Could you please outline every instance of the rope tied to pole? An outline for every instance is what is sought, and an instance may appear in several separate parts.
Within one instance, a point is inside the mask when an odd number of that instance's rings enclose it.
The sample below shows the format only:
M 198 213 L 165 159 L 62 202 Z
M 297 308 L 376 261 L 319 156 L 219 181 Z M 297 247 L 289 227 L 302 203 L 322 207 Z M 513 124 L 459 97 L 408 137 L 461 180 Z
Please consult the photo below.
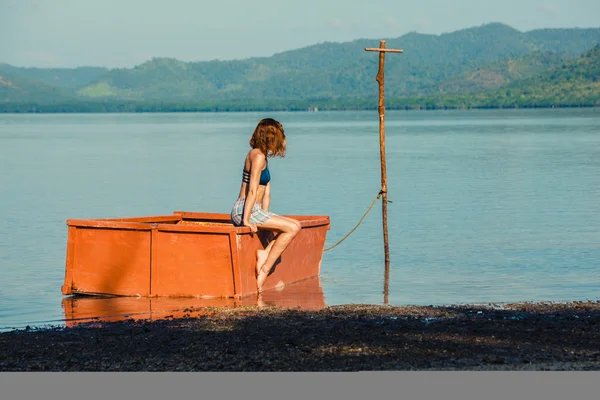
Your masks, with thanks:
M 368 209 L 363 215 L 358 222 L 354 228 L 340 240 L 336 243 L 333 245 L 329 247 L 324 249 L 324 251 L 328 251 L 336 247 L 337 246 L 350 236 L 358 227 L 362 222 L 367 215 L 371 210 L 375 204 L 378 199 L 386 192 L 382 188 L 379 192 L 375 198 L 372 202 Z M 390 201 L 388 200 L 388 202 L 392 202 Z

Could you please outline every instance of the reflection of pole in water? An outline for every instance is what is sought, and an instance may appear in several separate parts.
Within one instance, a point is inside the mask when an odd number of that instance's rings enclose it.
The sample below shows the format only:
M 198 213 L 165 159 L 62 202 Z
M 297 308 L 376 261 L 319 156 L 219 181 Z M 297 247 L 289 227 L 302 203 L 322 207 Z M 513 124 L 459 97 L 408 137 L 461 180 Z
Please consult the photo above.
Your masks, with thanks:
M 383 290 L 384 298 L 384 304 L 388 305 L 389 289 L 389 262 L 387 262 L 385 266 L 384 279 L 384 292 Z
M 385 53 L 390 52 L 402 53 L 404 50 L 396 49 L 386 49 L 386 41 L 381 39 L 379 48 L 365 48 L 366 51 L 379 51 L 379 67 L 376 79 L 379 84 L 379 104 L 378 108 L 379 114 L 380 151 L 381 163 L 381 183 L 382 205 L 383 233 L 385 261 L 384 286 L 384 303 L 388 304 L 389 269 L 390 263 L 388 237 L 387 214 L 387 183 L 386 168 L 385 145 L 384 120 L 385 107 L 384 104 L 384 75 Z

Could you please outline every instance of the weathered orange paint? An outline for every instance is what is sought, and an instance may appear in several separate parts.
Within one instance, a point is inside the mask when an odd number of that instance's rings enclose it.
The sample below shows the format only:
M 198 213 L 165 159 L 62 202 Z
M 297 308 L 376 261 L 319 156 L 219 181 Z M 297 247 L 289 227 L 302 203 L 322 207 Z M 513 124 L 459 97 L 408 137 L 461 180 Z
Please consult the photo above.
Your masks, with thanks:
M 141 320 L 157 320 L 169 317 L 175 318 L 196 317 L 212 313 L 211 307 L 222 308 L 229 308 L 253 306 L 287 308 L 306 310 L 317 310 L 322 309 L 326 306 L 319 276 L 288 285 L 281 290 L 273 290 L 265 292 L 259 296 L 255 295 L 238 298 L 221 298 L 201 299 L 197 298 L 149 297 L 108 297 L 86 296 L 71 296 L 63 298 L 62 304 L 66 326 L 70 327 L 82 322 L 98 321 L 103 322 L 117 321 L 126 319 Z
M 113 218 L 78 220 L 67 220 L 68 234 L 65 279 L 62 288 L 62 294 L 92 294 L 151 297 L 243 297 L 257 292 L 255 272 L 256 250 L 266 247 L 272 235 L 266 231 L 253 235 L 248 227 L 236 227 L 232 225 L 228 214 L 185 212 L 178 211 L 169 216 L 155 216 L 128 218 Z M 319 275 L 326 235 L 330 225 L 329 216 L 292 216 L 301 222 L 302 229 L 286 250 L 265 283 L 264 290 L 280 288 L 293 283 Z

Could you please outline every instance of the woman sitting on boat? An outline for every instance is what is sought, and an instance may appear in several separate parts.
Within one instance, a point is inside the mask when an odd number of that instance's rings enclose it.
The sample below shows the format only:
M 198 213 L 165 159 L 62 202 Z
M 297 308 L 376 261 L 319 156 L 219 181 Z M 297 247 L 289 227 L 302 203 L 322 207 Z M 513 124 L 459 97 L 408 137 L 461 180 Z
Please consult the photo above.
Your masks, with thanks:
M 260 121 L 254 131 L 249 143 L 252 148 L 248 153 L 245 159 L 241 186 L 238 197 L 231 212 L 231 218 L 234 225 L 249 227 L 254 234 L 259 228 L 276 232 L 276 238 L 270 242 L 264 250 L 258 250 L 256 270 L 258 292 L 262 292 L 262 287 L 274 264 L 302 227 L 298 221 L 275 214 L 269 211 L 270 202 L 271 178 L 268 166 L 268 159 L 276 156 L 284 157 L 286 150 L 286 139 L 282 124 L 272 118 L 268 118 Z

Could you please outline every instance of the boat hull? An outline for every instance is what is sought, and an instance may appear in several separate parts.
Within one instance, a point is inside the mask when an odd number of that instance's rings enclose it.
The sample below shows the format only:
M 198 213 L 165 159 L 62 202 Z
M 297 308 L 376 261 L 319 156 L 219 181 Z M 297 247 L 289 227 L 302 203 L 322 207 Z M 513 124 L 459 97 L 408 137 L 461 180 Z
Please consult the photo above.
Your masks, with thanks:
M 62 294 L 83 294 L 153 297 L 240 297 L 257 293 L 255 270 L 257 250 L 265 248 L 274 235 L 265 230 L 253 235 L 248 227 L 237 227 L 231 224 L 229 214 L 200 213 L 176 211 L 173 215 L 142 217 L 75 220 L 67 220 L 68 232 L 65 276 Z M 319 276 L 326 235 L 330 227 L 329 216 L 290 216 L 301 223 L 302 228 L 276 264 L 264 285 L 265 290 L 283 287 L 288 284 Z

